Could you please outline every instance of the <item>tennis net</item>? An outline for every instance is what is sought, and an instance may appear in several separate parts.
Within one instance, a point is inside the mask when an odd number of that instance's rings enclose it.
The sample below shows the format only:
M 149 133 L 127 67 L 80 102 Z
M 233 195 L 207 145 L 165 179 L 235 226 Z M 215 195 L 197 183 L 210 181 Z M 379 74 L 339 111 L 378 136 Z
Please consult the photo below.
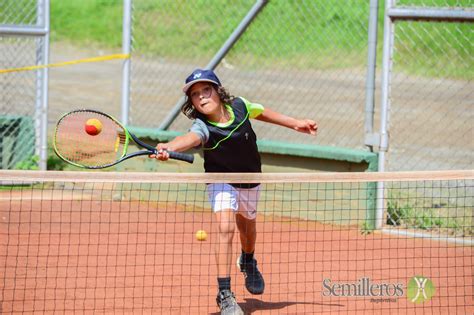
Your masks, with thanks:
M 401 313 L 474 313 L 474 293 L 474 171 L 383 173 L 225 174 L 179 174 L 79 172 L 0 171 L 0 296 L 2 313 L 103 313 L 206 314 L 216 312 L 217 274 L 214 250 L 218 240 L 217 223 L 207 199 L 206 185 L 210 183 L 261 183 L 257 220 L 257 241 L 255 255 L 266 282 L 265 294 L 256 296 L 246 292 L 243 276 L 234 263 L 231 272 L 232 288 L 241 307 L 248 313 L 268 314 L 272 313 L 315 314 L 319 313 L 366 314 L 393 311 Z M 236 261 L 240 253 L 239 237 L 234 235 L 232 261 Z M 199 229 L 208 232 L 207 241 L 197 241 L 195 234 Z

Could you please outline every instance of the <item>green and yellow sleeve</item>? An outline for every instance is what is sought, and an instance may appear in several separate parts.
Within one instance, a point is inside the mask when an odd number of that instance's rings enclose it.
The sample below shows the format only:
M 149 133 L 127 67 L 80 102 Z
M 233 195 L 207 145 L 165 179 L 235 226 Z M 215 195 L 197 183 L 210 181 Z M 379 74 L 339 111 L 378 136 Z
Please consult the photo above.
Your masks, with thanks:
M 244 102 L 249 113 L 249 117 L 252 118 L 258 117 L 264 110 L 264 106 L 260 104 L 256 103 L 252 103 L 242 97 L 240 97 Z

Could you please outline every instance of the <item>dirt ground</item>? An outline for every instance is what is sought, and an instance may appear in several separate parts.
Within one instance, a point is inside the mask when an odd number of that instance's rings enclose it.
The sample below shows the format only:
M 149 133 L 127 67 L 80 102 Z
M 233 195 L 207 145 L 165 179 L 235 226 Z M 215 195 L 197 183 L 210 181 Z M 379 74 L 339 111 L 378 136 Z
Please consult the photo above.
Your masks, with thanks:
M 100 201 L 80 191 L 71 192 L 82 198 L 75 200 L 64 190 L 61 197 L 48 199 L 39 191 L 39 195 L 32 192 L 4 192 L 0 194 L 0 279 L 2 313 L 48 313 L 117 314 L 218 314 L 215 303 L 216 285 L 216 270 L 212 248 L 217 243 L 211 211 L 197 212 L 188 210 L 171 202 L 159 203 L 132 201 Z M 243 277 L 234 265 L 231 273 L 233 286 L 239 303 L 247 314 L 378 314 L 387 312 L 405 314 L 466 314 L 474 312 L 473 271 L 472 266 L 473 248 L 453 245 L 438 241 L 396 237 L 380 234 L 362 235 L 357 227 L 339 226 L 275 217 L 258 216 L 259 239 L 256 251 L 259 264 L 266 280 L 266 290 L 262 296 L 253 296 L 245 291 Z M 399 285 L 403 292 L 395 297 L 332 296 L 322 282 L 327 279 L 334 283 L 367 283 L 367 279 L 373 284 Z M 436 292 L 432 299 L 424 303 L 416 304 L 407 300 L 407 285 L 410 278 L 419 275 L 427 277 L 435 284 Z M 200 229 L 208 230 L 209 240 L 201 242 L 194 239 L 194 232 Z M 238 238 L 234 237 L 234 259 L 238 256 Z

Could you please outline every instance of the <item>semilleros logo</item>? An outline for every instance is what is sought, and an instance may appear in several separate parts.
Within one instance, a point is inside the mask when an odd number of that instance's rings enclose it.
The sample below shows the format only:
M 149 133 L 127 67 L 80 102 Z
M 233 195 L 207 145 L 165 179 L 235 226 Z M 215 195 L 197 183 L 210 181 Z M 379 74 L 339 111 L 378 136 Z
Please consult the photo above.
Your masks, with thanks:
M 335 283 L 328 279 L 324 279 L 322 284 L 324 288 L 322 292 L 323 296 L 357 297 L 398 297 L 403 296 L 404 292 L 402 283 L 374 283 L 369 277 L 364 277 L 357 280 L 357 282 L 347 283 Z
M 407 287 L 407 296 L 408 300 L 412 302 L 417 304 L 425 302 L 430 300 L 434 295 L 436 290 L 434 285 L 431 280 L 423 276 L 415 276 L 409 280 Z
M 404 296 L 406 291 L 407 299 L 413 303 L 419 304 L 430 300 L 435 294 L 436 289 L 433 283 L 429 278 L 422 276 L 415 276 L 410 278 L 406 287 L 401 283 L 375 282 L 371 279 L 367 277 L 363 277 L 354 282 L 334 282 L 330 279 L 325 278 L 322 282 L 323 289 L 321 294 L 326 297 L 330 296 L 335 297 L 370 297 L 372 302 L 396 302 L 398 298 Z

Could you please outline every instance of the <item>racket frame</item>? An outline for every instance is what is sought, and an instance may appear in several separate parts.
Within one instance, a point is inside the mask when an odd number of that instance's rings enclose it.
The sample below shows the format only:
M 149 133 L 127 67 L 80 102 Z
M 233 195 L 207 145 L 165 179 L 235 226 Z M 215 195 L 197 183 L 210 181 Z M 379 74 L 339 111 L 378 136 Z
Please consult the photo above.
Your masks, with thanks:
M 53 149 L 57 156 L 62 160 L 74 166 L 86 169 L 101 169 L 113 166 L 121 162 L 137 156 L 158 154 L 157 149 L 153 146 L 146 143 L 137 138 L 134 134 L 130 133 L 117 119 L 110 115 L 97 110 L 87 109 L 77 109 L 79 110 L 74 110 L 63 115 L 58 121 L 55 128 L 53 143 Z M 124 133 L 124 140 L 122 152 L 120 158 L 111 163 L 101 165 L 89 166 L 77 163 L 69 160 L 62 155 L 56 144 L 58 127 L 64 118 L 78 112 L 95 113 L 106 117 L 110 119 L 122 129 Z M 193 155 L 178 152 L 168 151 L 170 158 L 184 161 L 189 163 L 193 163 L 194 157 Z M 127 151 L 130 140 L 139 146 L 145 149 L 127 154 Z

